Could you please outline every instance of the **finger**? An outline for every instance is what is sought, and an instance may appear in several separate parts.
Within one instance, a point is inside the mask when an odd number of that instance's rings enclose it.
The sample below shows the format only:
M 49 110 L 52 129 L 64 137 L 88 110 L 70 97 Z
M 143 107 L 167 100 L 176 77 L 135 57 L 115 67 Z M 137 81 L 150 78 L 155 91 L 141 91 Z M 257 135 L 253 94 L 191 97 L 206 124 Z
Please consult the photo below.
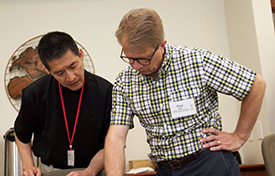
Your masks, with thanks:
M 214 150 L 218 149 L 216 148 L 217 146 L 219 151 L 222 147 L 221 144 L 221 142 L 217 140 L 215 140 L 213 141 L 202 145 L 202 148 L 211 148 L 209 149 L 213 148 L 212 149 L 214 148 Z
M 24 174 L 21 175 L 26 176 L 34 176 L 33 172 L 29 170 L 28 170 L 22 173 Z
M 73 176 L 76 176 L 87 175 L 82 172 L 84 171 L 74 171 L 73 174 Z
M 216 140 L 209 142 L 202 145 L 203 148 L 208 148 L 216 146 L 219 146 L 219 142 Z
M 35 176 L 35 175 L 34 171 L 30 171 L 28 175 L 31 176 Z
M 209 142 L 216 140 L 217 137 L 215 135 L 212 135 L 205 137 L 199 140 L 200 143 Z
M 70 173 L 66 175 L 68 176 L 73 176 L 74 174 L 74 172 L 70 172 Z
M 214 128 L 205 128 L 207 129 L 203 129 L 202 132 L 205 133 L 211 133 L 217 135 L 218 135 L 220 131 Z
M 41 169 L 37 168 L 37 171 L 36 176 L 42 176 L 42 172 Z
M 81 175 L 79 172 L 75 171 L 71 172 L 66 176 L 77 176 Z
M 211 151 L 215 151 L 222 150 L 223 149 L 221 145 L 217 145 L 219 146 L 211 147 L 210 148 Z

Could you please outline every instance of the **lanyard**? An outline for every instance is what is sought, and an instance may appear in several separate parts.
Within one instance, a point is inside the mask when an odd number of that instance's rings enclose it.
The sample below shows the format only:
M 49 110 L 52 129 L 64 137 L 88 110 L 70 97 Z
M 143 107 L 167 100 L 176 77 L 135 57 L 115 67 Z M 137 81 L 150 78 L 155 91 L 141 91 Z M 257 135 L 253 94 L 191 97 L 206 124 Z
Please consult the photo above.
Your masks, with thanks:
M 79 100 L 76 116 L 74 127 L 71 139 L 70 136 L 68 126 L 66 113 L 65 108 L 63 96 L 60 83 L 58 81 L 60 95 L 62 107 L 64 118 L 66 128 L 67 132 L 68 139 L 69 143 L 69 147 L 71 151 L 72 149 L 72 144 L 76 128 L 78 120 L 79 114 L 80 109 L 82 100 L 83 92 L 85 80 L 85 77 L 83 80 L 83 84 L 82 86 L 80 95 Z

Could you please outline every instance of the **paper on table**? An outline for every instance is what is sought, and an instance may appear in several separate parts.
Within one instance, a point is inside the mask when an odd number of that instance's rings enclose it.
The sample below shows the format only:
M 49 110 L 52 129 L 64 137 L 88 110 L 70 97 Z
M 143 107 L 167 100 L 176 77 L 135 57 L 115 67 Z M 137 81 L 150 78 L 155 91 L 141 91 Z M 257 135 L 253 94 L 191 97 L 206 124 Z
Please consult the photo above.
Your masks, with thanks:
M 142 168 L 132 169 L 126 173 L 129 174 L 135 174 L 140 173 L 151 172 L 155 172 L 153 171 L 155 170 L 150 167 L 140 167 Z

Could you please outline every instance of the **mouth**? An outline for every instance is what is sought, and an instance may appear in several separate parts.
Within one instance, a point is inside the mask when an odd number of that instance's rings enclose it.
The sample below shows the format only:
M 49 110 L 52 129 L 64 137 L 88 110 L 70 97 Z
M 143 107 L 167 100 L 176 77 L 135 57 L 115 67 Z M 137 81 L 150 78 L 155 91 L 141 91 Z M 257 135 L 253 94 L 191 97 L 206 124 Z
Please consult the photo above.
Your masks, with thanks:
M 73 87 L 78 85 L 79 81 L 80 80 L 76 81 L 72 83 L 69 84 L 69 86 Z
M 146 71 L 141 69 L 140 70 L 136 70 L 141 73 Z
M 145 70 L 139 70 L 137 71 L 141 74 L 147 75 L 149 73 Z

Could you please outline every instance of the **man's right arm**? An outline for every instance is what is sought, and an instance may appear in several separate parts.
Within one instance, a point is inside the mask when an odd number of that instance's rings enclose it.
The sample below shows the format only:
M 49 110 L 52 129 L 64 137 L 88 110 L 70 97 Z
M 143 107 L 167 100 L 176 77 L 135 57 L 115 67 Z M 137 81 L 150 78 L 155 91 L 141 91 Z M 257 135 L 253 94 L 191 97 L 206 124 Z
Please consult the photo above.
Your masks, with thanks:
M 16 143 L 20 156 L 22 162 L 23 172 L 22 176 L 32 176 L 36 175 L 37 176 L 41 176 L 41 169 L 35 167 L 33 160 L 31 146 L 31 142 L 27 143 L 26 144 L 22 142 L 17 138 L 16 133 L 15 135 L 15 139 Z
M 124 150 L 125 148 L 126 138 L 129 128 L 129 126 L 119 125 L 110 125 L 109 130 L 105 140 L 104 153 L 104 163 L 107 176 L 123 176 L 125 168 L 125 154 Z

